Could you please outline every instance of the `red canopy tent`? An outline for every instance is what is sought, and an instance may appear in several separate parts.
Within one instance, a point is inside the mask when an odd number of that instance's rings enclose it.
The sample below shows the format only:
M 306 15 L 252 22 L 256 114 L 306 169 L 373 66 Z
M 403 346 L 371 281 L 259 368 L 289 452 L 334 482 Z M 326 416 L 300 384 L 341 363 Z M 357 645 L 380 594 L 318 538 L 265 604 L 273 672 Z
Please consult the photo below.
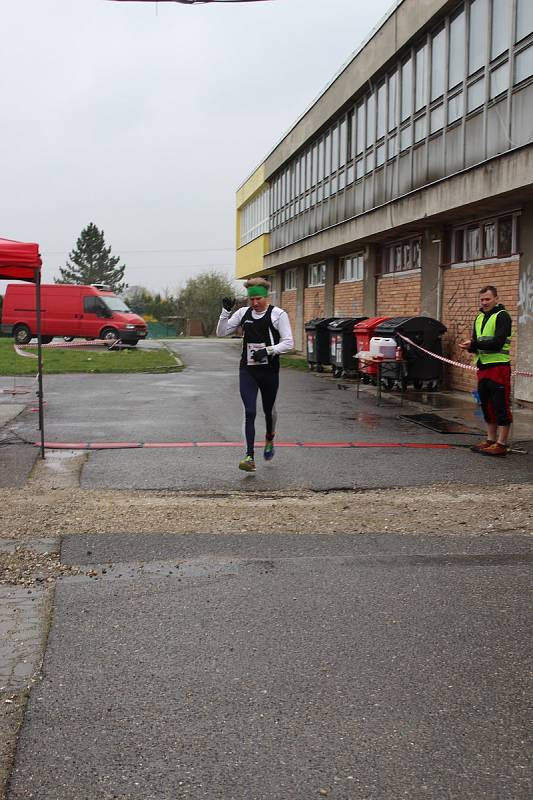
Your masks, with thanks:
M 41 455 L 44 459 L 44 429 L 42 371 L 41 326 L 40 269 L 42 265 L 38 244 L 21 242 L 0 238 L 0 279 L 7 280 L 20 280 L 35 283 L 36 289 L 37 333 L 38 345 L 38 389 L 39 411 L 39 427 L 41 434 Z

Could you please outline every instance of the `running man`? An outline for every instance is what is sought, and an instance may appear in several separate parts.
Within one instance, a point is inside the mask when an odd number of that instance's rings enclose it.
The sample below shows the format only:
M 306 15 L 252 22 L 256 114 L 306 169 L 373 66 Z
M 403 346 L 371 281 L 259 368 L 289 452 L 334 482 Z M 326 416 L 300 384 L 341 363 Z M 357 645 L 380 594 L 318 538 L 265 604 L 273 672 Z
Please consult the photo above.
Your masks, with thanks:
M 277 417 L 275 403 L 279 385 L 279 355 L 293 350 L 294 344 L 289 317 L 285 311 L 268 303 L 270 284 L 263 278 L 253 278 L 244 283 L 249 299 L 249 306 L 241 308 L 231 315 L 235 300 L 231 298 L 222 298 L 223 306 L 215 334 L 220 337 L 233 334 L 240 325 L 243 331 L 243 345 L 240 362 L 239 377 L 240 393 L 245 412 L 244 429 L 246 444 L 246 454 L 239 464 L 239 469 L 249 472 L 256 471 L 254 454 L 256 405 L 258 390 L 261 394 L 266 426 L 265 443 L 263 453 L 264 459 L 268 461 L 274 457 L 274 441 Z

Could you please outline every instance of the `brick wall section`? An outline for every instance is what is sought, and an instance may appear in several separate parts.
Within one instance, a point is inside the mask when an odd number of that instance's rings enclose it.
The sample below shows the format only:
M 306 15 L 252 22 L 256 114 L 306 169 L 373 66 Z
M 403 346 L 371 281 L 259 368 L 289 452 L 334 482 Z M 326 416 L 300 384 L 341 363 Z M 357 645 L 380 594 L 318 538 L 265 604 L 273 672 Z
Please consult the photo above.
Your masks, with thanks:
M 294 336 L 295 334 L 297 299 L 297 293 L 296 288 L 292 290 L 288 290 L 281 293 L 281 308 L 285 310 L 289 317 L 292 331 Z
M 443 280 L 442 309 L 441 320 L 448 330 L 443 339 L 443 349 L 446 356 L 454 360 L 469 364 L 473 363 L 473 356 L 460 349 L 458 343 L 470 337 L 474 320 L 479 308 L 478 301 L 479 290 L 486 285 L 494 285 L 498 290 L 498 299 L 506 308 L 513 320 L 513 336 L 511 350 L 512 363 L 516 365 L 517 337 L 517 307 L 519 272 L 519 260 L 511 262 L 495 263 L 475 265 L 471 267 L 451 268 L 444 271 Z M 476 372 L 448 366 L 447 371 L 447 383 L 450 388 L 462 391 L 472 391 L 476 386 Z
M 363 281 L 357 281 L 355 282 L 345 282 L 336 284 L 334 288 L 334 315 L 340 317 L 358 317 L 363 316 Z
M 319 317 L 324 317 L 324 295 L 325 291 L 324 287 L 308 288 L 310 287 L 304 289 L 304 323 L 306 323 L 310 320 Z
M 421 282 L 421 277 L 420 273 L 397 275 L 393 277 L 382 277 L 377 279 L 377 301 L 376 316 L 407 316 L 420 314 Z

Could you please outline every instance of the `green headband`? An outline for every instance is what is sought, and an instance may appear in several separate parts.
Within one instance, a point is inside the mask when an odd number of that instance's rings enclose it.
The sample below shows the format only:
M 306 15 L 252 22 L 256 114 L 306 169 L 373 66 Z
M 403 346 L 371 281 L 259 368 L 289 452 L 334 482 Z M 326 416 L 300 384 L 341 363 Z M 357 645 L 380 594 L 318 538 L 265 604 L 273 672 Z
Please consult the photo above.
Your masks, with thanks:
M 268 290 L 265 286 L 259 285 L 254 285 L 247 288 L 248 297 L 268 297 Z

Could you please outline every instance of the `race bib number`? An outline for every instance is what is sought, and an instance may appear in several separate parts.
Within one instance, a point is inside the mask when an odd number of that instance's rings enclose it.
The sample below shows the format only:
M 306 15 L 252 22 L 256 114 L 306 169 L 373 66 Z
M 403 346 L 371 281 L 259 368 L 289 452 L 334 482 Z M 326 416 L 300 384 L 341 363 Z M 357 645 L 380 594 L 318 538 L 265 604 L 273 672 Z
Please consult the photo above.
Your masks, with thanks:
M 253 366 L 268 365 L 268 357 L 266 356 L 259 361 L 255 361 L 252 357 L 252 353 L 258 350 L 266 348 L 266 343 L 247 343 L 247 365 Z

